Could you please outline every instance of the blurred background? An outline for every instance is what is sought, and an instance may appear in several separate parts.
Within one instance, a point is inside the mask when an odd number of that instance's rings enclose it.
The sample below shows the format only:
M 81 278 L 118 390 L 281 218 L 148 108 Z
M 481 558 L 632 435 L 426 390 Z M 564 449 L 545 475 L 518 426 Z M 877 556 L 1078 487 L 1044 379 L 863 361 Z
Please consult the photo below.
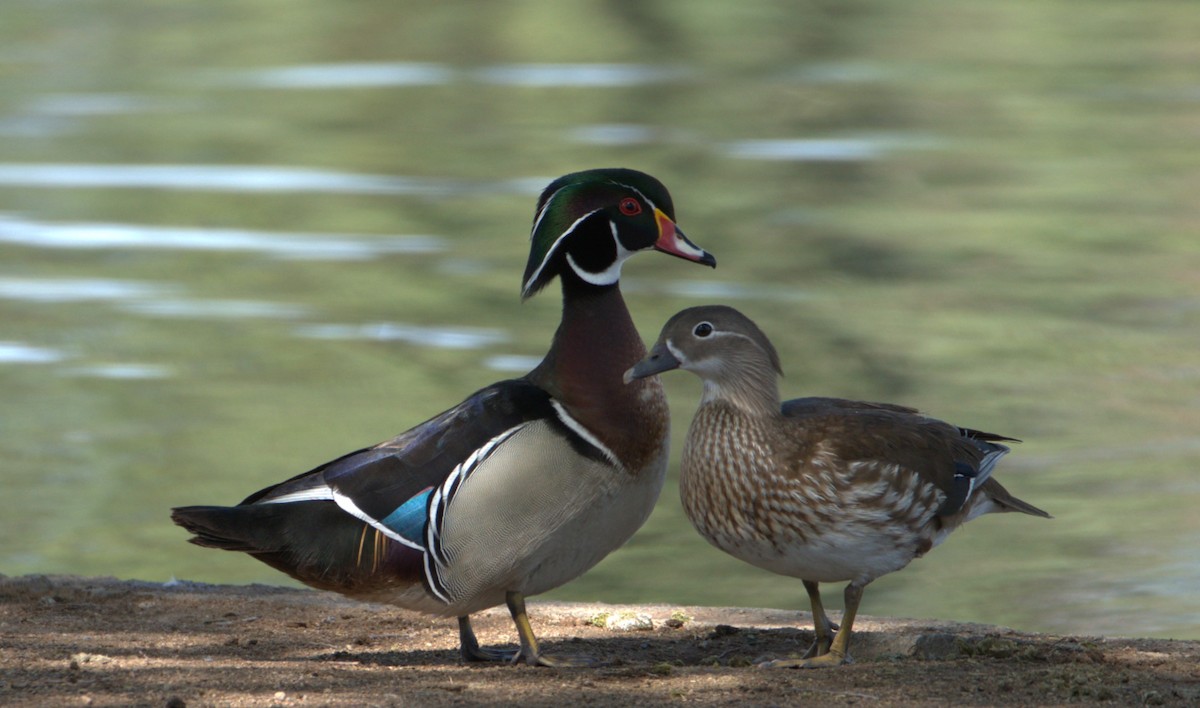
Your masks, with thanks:
M 1200 14 L 1190 2 L 983 2 L 602 0 L 289 2 L 5 0 L 0 15 L 0 571 L 286 584 L 286 577 L 242 555 L 195 548 L 167 517 L 171 505 L 236 502 L 251 492 L 415 425 L 492 381 L 524 373 L 546 350 L 560 313 L 556 287 L 522 305 L 518 296 L 536 193 L 556 175 L 597 166 L 632 166 L 661 178 L 673 192 L 681 228 L 721 262 L 715 272 L 651 254 L 625 266 L 626 301 L 647 340 L 678 308 L 724 301 L 758 320 L 782 352 L 786 397 L 820 394 L 903 402 L 956 423 L 1023 438 L 997 475 L 1014 494 L 1054 513 L 1055 521 L 995 514 L 973 522 L 924 559 L 870 587 L 864 613 L 976 621 L 1049 632 L 1200 638 L 1200 93 Z M 751 569 L 706 545 L 681 514 L 674 470 L 654 516 L 629 545 L 548 598 L 808 608 L 800 582 Z M 700 393 L 694 376 L 666 376 L 678 449 Z

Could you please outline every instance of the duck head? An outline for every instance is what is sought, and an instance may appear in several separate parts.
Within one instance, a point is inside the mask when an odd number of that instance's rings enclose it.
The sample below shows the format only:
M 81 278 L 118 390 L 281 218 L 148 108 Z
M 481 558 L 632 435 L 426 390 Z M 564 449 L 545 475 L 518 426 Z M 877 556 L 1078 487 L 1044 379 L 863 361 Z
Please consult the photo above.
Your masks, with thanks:
M 673 316 L 664 326 L 657 340 L 645 357 L 624 373 L 625 383 L 675 369 L 687 370 L 699 376 L 705 384 L 703 402 L 723 399 L 747 409 L 777 414 L 779 410 L 778 377 L 782 372 L 778 353 L 768 338 L 754 322 L 734 308 L 722 305 L 709 305 L 685 309 Z
M 607 168 L 574 173 L 558 178 L 543 191 L 538 202 L 531 235 L 531 251 L 523 279 L 522 299 L 533 296 L 557 276 L 600 287 L 618 284 L 623 262 L 636 252 L 653 249 L 715 268 L 715 257 L 691 242 L 676 225 L 672 200 L 665 186 L 654 177 L 631 169 Z

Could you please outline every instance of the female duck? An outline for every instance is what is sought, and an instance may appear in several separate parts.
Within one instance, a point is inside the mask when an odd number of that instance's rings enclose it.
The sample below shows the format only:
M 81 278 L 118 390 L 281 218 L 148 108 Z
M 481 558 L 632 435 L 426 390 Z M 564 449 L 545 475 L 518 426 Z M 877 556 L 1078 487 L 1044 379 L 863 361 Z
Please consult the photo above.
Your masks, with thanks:
M 662 183 L 644 173 L 623 169 L 601 169 L 565 175 L 549 185 L 538 200 L 521 296 L 530 297 L 557 276 L 562 280 L 563 318 L 545 359 L 525 377 L 489 385 L 451 409 L 386 442 L 347 455 L 254 494 L 235 507 L 197 506 L 173 509 L 173 520 L 193 533 L 197 545 L 245 552 L 311 586 L 458 619 L 463 660 L 508 660 L 547 665 L 566 664 L 541 653 L 526 614 L 524 598 L 556 587 L 579 576 L 629 539 L 650 514 L 663 483 L 668 453 L 667 407 L 661 386 L 653 380 L 626 387 L 621 374 L 646 353 L 617 286 L 623 262 L 632 254 L 652 249 L 711 266 L 714 258 L 688 241 L 676 226 L 671 198 Z M 516 654 L 480 648 L 468 615 L 506 602 L 521 640 Z
M 900 569 L 944 540 L 956 527 L 984 513 L 1016 511 L 1047 518 L 1049 514 L 1012 496 L 991 476 L 996 462 L 1010 450 L 999 442 L 1013 439 L 950 425 L 901 406 L 826 398 L 802 398 L 781 403 L 776 380 L 781 371 L 778 354 L 761 329 L 739 312 L 723 305 L 687 309 L 670 318 L 648 356 L 626 373 L 626 381 L 636 381 L 676 367 L 691 371 L 703 379 L 703 396 L 685 442 L 681 472 L 681 493 L 687 516 L 708 542 L 744 561 L 773 572 L 802 579 L 812 604 L 816 640 L 804 658 L 768 662 L 771 667 L 821 667 L 845 663 L 854 618 L 865 586 L 878 577 Z M 835 637 L 821 602 L 817 583 L 850 581 L 844 592 L 845 610 Z

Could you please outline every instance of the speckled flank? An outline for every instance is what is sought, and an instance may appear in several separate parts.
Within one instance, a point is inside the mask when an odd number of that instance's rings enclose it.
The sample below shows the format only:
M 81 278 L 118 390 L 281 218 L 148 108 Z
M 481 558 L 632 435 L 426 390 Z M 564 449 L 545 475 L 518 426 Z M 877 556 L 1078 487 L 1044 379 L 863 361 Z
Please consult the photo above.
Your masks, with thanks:
M 852 577 L 872 578 L 897 569 L 931 548 L 941 528 L 933 516 L 945 495 L 914 472 L 895 464 L 864 460 L 840 466 L 828 446 L 818 442 L 798 470 L 779 469 L 780 449 L 766 428 L 735 406 L 716 403 L 703 406 L 692 423 L 684 453 L 681 494 L 685 510 L 700 533 L 715 546 L 762 567 L 803 578 L 848 580 Z M 856 552 L 863 571 L 847 574 L 847 562 Z M 787 556 L 802 557 L 805 563 L 788 563 Z

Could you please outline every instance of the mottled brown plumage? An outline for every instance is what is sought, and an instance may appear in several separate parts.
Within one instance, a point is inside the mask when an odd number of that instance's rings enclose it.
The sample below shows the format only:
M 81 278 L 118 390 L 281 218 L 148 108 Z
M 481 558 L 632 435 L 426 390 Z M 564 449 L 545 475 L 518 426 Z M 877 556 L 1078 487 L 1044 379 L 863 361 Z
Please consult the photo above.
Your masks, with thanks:
M 846 661 L 850 633 L 863 588 L 877 577 L 900 569 L 938 544 L 956 527 L 984 513 L 1015 511 L 1048 518 L 1049 514 L 1010 495 L 991 475 L 994 465 L 1010 449 L 999 443 L 1013 439 L 950 425 L 903 406 L 828 398 L 801 398 L 781 403 L 778 391 L 779 357 L 764 333 L 741 313 L 724 305 L 686 309 L 669 320 L 648 356 L 625 375 L 627 381 L 681 367 L 697 374 L 704 382 L 703 398 L 689 430 L 682 461 L 681 494 L 686 513 L 701 535 L 719 548 L 758 567 L 802 579 L 812 602 L 817 640 L 803 659 L 769 662 L 774 666 L 830 666 Z M 845 591 L 846 609 L 836 637 L 821 604 L 818 583 L 850 581 Z

